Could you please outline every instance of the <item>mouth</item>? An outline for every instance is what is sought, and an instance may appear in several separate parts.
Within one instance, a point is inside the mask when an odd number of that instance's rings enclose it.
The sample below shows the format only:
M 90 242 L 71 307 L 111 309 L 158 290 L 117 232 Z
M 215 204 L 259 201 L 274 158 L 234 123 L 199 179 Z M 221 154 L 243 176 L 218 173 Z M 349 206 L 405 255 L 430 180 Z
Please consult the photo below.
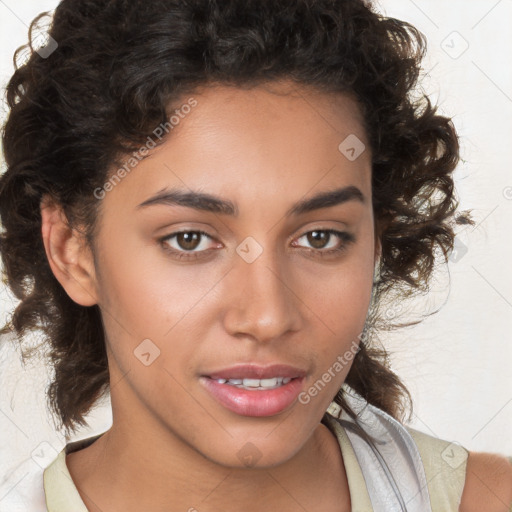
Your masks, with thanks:
M 268 367 L 263 367 L 252 365 L 243 365 L 214 372 L 200 377 L 200 382 L 212 397 L 221 405 L 230 411 L 242 416 L 262 417 L 276 415 L 292 407 L 302 389 L 306 371 L 286 365 L 275 365 Z

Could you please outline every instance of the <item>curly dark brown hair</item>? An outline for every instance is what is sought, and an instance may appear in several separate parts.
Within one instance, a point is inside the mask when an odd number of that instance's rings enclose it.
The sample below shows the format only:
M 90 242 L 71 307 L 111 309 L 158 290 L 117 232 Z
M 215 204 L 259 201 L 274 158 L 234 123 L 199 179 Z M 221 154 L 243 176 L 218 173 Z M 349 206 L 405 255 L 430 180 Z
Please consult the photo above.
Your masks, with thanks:
M 59 47 L 48 56 L 35 51 L 16 70 L 6 87 L 10 113 L 2 132 L 7 169 L 0 180 L 1 253 L 6 281 L 19 302 L 2 333 L 13 331 L 21 347 L 30 331 L 39 331 L 55 374 L 47 392 L 50 405 L 68 432 L 86 424 L 84 416 L 109 389 L 109 374 L 100 307 L 82 307 L 71 300 L 51 271 L 42 242 L 40 204 L 45 194 L 61 205 L 71 226 L 84 226 L 88 242 L 93 243 L 100 205 L 93 192 L 107 181 L 118 158 L 140 146 L 156 126 L 166 121 L 169 109 L 183 94 L 212 83 L 248 87 L 283 79 L 321 91 L 351 94 L 359 102 L 372 152 L 372 194 L 377 233 L 382 243 L 382 254 L 374 281 L 372 311 L 390 290 L 404 297 L 427 289 L 439 254 L 446 260 L 454 245 L 454 223 L 472 223 L 468 213 L 458 213 L 452 174 L 459 160 L 458 138 L 451 120 L 441 115 L 417 86 L 426 47 L 425 36 L 409 23 L 379 14 L 374 6 L 361 0 L 94 0 L 63 0 L 55 11 L 49 33 Z M 401 421 L 411 404 L 407 389 L 389 367 L 388 354 L 372 340 L 372 329 L 362 342 L 345 383 L 369 401 Z M 334 400 L 349 411 L 342 388 Z M 30 40 L 34 38 L 35 19 L 31 27 Z

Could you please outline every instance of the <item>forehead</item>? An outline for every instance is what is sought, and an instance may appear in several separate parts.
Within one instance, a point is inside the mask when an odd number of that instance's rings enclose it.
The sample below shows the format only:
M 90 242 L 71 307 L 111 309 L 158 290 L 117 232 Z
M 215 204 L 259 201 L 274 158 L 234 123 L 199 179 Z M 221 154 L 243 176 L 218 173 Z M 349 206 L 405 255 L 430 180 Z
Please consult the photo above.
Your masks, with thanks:
M 200 131 L 209 138 L 216 136 L 242 141 L 249 133 L 254 143 L 265 143 L 270 147 L 285 141 L 289 143 L 282 150 L 291 150 L 300 147 L 310 151 L 317 145 L 328 145 L 332 142 L 343 141 L 348 135 L 356 135 L 368 147 L 362 114 L 359 105 L 351 94 L 321 92 L 311 87 L 301 86 L 288 81 L 279 81 L 248 88 L 243 88 L 218 84 L 198 89 L 193 95 L 198 104 L 174 132 L 175 137 L 197 137 Z M 182 96 L 181 103 L 185 104 L 189 98 Z M 310 144 L 303 145 L 304 139 L 308 140 Z M 235 130 L 243 127 L 242 131 Z
M 182 105 L 194 104 L 193 108 L 180 109 L 180 102 L 175 102 L 168 112 L 179 122 L 174 126 L 165 143 L 150 152 L 150 156 L 140 162 L 112 195 L 118 195 L 122 189 L 140 202 L 160 190 L 179 187 L 184 189 L 201 190 L 234 197 L 252 204 L 265 199 L 296 200 L 316 187 L 317 191 L 340 186 L 355 185 L 370 195 L 371 172 L 370 167 L 370 151 L 360 110 L 355 100 L 346 94 L 325 93 L 284 82 L 248 88 L 219 85 L 204 87 L 180 98 Z M 347 149 L 355 149 L 356 155 L 348 153 Z

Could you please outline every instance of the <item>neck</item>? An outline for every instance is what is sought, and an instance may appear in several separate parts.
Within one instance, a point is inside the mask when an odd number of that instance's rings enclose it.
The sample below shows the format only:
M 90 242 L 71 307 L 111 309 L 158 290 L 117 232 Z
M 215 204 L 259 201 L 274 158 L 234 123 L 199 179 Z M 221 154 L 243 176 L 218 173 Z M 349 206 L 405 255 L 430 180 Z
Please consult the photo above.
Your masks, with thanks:
M 114 422 L 113 427 L 90 446 L 67 456 L 68 468 L 89 511 L 93 512 L 122 510 L 126 512 L 144 510 L 161 511 L 176 510 L 206 512 L 224 510 L 260 511 L 265 508 L 284 511 L 309 510 L 343 510 L 342 503 L 346 503 L 348 511 L 350 501 L 343 462 L 337 440 L 325 425 L 319 423 L 308 440 L 294 456 L 282 464 L 267 468 L 229 468 L 213 462 L 168 432 L 124 421 Z M 337 503 L 337 508 L 330 508 L 328 503 Z M 145 432 L 153 432 L 149 437 Z

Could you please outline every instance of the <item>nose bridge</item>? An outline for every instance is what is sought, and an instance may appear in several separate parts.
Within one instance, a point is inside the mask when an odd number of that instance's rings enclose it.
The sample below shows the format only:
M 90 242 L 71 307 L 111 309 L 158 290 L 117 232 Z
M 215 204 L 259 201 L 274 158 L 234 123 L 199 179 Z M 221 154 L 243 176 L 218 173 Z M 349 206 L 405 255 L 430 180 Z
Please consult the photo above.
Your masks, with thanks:
M 275 252 L 269 249 L 257 248 L 253 241 L 247 239 L 238 246 L 231 277 L 236 289 L 225 316 L 226 329 L 233 335 L 238 334 L 244 334 L 249 335 L 260 341 L 269 341 L 282 335 L 288 331 L 298 329 L 300 318 L 297 301 L 292 291 L 293 287 L 289 280 L 289 273 L 282 271 L 283 263 Z

